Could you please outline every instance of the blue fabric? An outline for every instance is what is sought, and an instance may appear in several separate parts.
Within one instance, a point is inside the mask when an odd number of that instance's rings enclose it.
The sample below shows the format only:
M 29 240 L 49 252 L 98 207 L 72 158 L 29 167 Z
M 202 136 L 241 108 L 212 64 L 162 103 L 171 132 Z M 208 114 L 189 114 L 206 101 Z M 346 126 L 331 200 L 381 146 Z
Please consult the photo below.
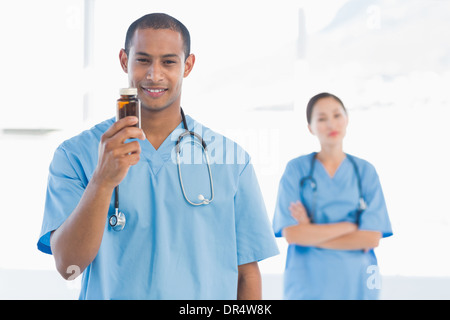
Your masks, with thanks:
M 131 167 L 126 177 L 120 185 L 120 211 L 126 215 L 126 227 L 120 232 L 113 231 L 106 220 L 102 242 L 97 256 L 84 272 L 80 299 L 236 299 L 238 265 L 261 260 L 279 253 L 277 248 L 255 173 L 248 154 L 235 143 L 203 126 L 186 115 L 188 127 L 200 135 L 208 145 L 214 188 L 214 201 L 206 206 L 191 206 L 184 198 L 181 190 L 176 161 L 175 144 L 178 137 L 184 130 L 181 123 L 156 151 L 147 140 L 139 141 L 142 151 L 139 163 Z M 56 151 L 50 169 L 44 217 L 38 248 L 43 252 L 51 253 L 49 234 L 63 223 L 77 205 L 97 165 L 98 147 L 101 136 L 113 123 L 115 119 L 110 119 L 61 144 Z M 181 171 L 186 194 L 191 201 L 196 202 L 199 192 L 209 199 L 211 195 L 208 171 L 200 148 L 185 138 L 182 144 Z M 114 214 L 114 194 L 110 204 L 108 216 Z
M 374 250 L 365 253 L 361 250 L 335 250 L 301 246 L 291 244 L 288 249 L 284 279 L 284 298 L 289 299 L 376 299 L 379 290 L 367 284 L 372 266 L 378 266 Z M 323 224 L 347 221 L 356 222 L 359 194 L 356 175 L 351 162 L 346 156 L 332 179 L 328 174 L 320 161 L 316 159 L 313 176 L 317 183 L 315 211 L 313 215 L 314 223 Z M 392 230 L 381 186 L 375 169 L 369 162 L 353 156 L 361 176 L 363 197 L 367 203 L 367 208 L 360 216 L 359 230 L 381 231 L 383 237 L 392 236 Z M 281 179 L 273 222 L 273 231 L 277 237 L 281 237 L 283 228 L 297 224 L 296 220 L 292 217 L 288 208 L 291 202 L 300 201 L 300 180 L 309 175 L 313 153 L 293 159 L 289 162 Z M 309 182 L 303 188 L 304 206 L 310 215 L 313 207 L 313 192 Z

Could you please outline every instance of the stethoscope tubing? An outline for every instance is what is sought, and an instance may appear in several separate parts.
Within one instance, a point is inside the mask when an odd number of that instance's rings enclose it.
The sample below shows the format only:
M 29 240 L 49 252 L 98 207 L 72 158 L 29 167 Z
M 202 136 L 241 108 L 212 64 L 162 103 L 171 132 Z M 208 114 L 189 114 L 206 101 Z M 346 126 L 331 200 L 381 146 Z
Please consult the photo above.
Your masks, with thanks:
M 180 108 L 182 119 L 183 124 L 185 131 L 179 135 L 175 146 L 176 150 L 177 158 L 177 166 L 181 189 L 184 197 L 186 201 L 190 204 L 194 206 L 198 206 L 210 204 L 214 198 L 214 192 L 213 181 L 209 158 L 207 150 L 207 145 L 200 135 L 192 131 L 189 131 L 187 124 L 186 119 L 184 112 L 182 108 Z M 196 141 L 194 138 L 193 142 L 199 145 L 202 149 L 202 153 L 204 154 L 208 170 L 210 185 L 211 199 L 205 199 L 203 195 L 199 195 L 200 202 L 194 202 L 189 199 L 186 194 L 182 178 L 181 169 L 181 162 L 180 158 L 181 150 L 181 142 L 184 137 L 189 135 L 197 139 Z M 125 215 L 119 211 L 119 186 L 114 187 L 114 213 L 109 219 L 109 223 L 113 230 L 117 231 L 121 231 L 124 227 L 126 222 Z
M 300 198 L 302 203 L 305 204 L 303 193 L 304 186 L 308 179 L 311 183 L 311 187 L 313 192 L 313 199 L 312 204 L 311 213 L 308 213 L 311 222 L 313 222 L 316 209 L 317 190 L 318 186 L 316 181 L 313 176 L 315 165 L 316 160 L 317 152 L 314 152 L 312 158 L 310 168 L 308 176 L 304 177 L 300 180 Z M 356 219 L 356 225 L 357 223 L 359 226 L 360 216 L 367 207 L 367 204 L 363 197 L 361 177 L 356 162 L 350 154 L 346 154 L 347 157 L 352 164 L 357 179 L 357 183 L 359 196 L 357 212 Z
M 213 201 L 214 197 L 214 192 L 212 174 L 211 170 L 209 157 L 206 148 L 204 148 L 203 144 L 199 143 L 199 142 L 194 140 L 194 143 L 198 144 L 202 149 L 203 147 L 203 154 L 205 155 L 205 159 L 207 164 L 208 172 L 210 179 L 210 186 L 211 198 L 209 199 L 199 198 L 200 202 L 197 203 L 193 202 L 187 197 L 184 186 L 181 171 L 181 165 L 180 152 L 179 144 L 177 144 L 177 166 L 181 189 L 184 197 L 186 201 L 190 204 L 194 206 L 206 205 Z M 184 132 L 185 135 L 191 132 Z M 194 135 L 197 136 L 197 134 Z

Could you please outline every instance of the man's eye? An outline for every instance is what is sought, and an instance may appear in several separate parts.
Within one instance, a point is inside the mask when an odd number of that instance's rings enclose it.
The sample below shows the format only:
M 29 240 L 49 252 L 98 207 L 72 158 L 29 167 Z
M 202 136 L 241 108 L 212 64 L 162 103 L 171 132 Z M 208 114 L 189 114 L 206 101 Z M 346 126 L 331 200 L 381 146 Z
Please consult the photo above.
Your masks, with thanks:
M 135 60 L 138 62 L 143 63 L 147 63 L 150 61 L 147 59 L 143 58 L 139 58 Z
M 167 60 L 163 62 L 167 65 L 174 64 L 177 62 L 171 60 Z

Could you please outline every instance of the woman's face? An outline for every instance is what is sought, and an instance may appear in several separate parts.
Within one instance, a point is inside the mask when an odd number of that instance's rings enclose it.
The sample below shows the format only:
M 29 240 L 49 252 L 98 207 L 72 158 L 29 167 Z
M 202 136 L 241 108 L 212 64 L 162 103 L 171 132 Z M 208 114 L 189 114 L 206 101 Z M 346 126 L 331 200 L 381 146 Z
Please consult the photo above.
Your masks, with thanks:
M 331 145 L 342 144 L 343 138 L 345 137 L 348 120 L 346 112 L 341 104 L 332 97 L 326 97 L 318 100 L 314 106 L 311 116 L 311 122 L 308 126 L 311 133 L 317 137 L 322 145 Z

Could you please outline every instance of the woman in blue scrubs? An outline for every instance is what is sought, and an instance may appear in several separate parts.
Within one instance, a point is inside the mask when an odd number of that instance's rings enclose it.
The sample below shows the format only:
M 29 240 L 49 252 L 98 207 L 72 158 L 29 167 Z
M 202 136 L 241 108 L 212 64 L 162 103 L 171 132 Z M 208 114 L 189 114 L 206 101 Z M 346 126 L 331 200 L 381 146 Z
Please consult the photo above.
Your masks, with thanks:
M 285 237 L 289 244 L 284 277 L 284 299 L 378 299 L 380 282 L 376 257 L 373 249 L 377 247 L 381 238 L 391 236 L 392 231 L 380 182 L 374 167 L 367 161 L 344 153 L 343 146 L 348 120 L 346 109 L 339 98 L 329 93 L 322 93 L 312 97 L 307 106 L 307 118 L 309 131 L 318 138 L 321 147 L 319 152 L 298 157 L 288 163 L 280 182 L 273 224 L 276 237 Z

